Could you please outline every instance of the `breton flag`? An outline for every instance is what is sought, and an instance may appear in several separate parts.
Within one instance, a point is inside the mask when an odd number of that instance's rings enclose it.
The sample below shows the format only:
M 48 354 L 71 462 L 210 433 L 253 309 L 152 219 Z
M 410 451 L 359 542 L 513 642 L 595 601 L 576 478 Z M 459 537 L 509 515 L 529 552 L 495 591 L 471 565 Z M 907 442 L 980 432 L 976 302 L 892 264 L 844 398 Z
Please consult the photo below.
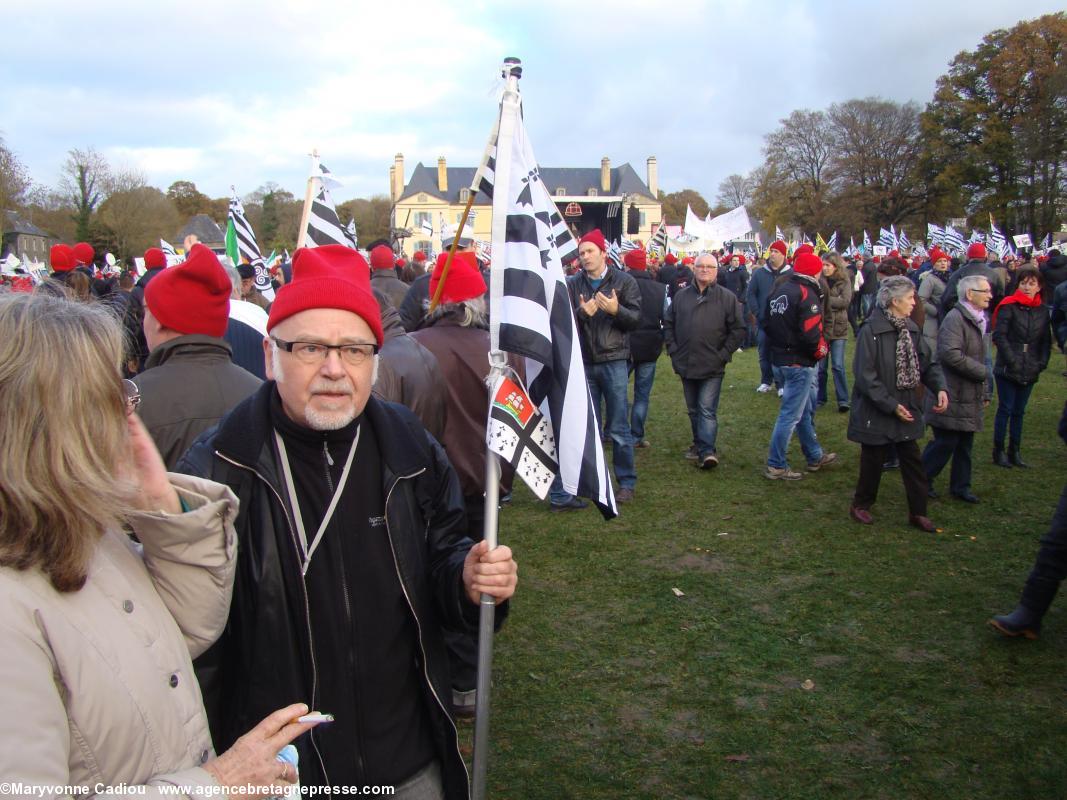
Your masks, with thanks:
M 862 248 L 862 252 L 866 254 L 870 253 L 872 249 L 872 244 L 868 233 L 865 229 L 863 232 Z
M 541 500 L 546 498 L 555 476 L 558 461 L 552 426 L 536 407 L 519 382 L 506 375 L 501 375 L 496 380 L 490 391 L 491 402 L 487 437 L 489 449 L 503 457 Z
M 665 223 L 661 220 L 649 242 L 648 253 L 664 254 L 667 247 L 667 233 Z
M 1051 247 L 1052 242 L 1051 239 L 1051 233 L 1047 233 L 1040 243 L 1039 250 L 1043 252 L 1047 252 Z
M 780 228 L 781 227 L 776 226 L 775 231 L 775 237 L 776 241 L 785 241 L 785 237 Z
M 235 266 L 243 262 L 251 264 L 255 270 L 255 288 L 263 294 L 266 299 L 272 301 L 274 297 L 274 291 L 270 281 L 269 272 L 265 265 L 253 231 L 245 216 L 243 205 L 234 190 L 229 206 L 225 244 L 227 254 Z
M 969 244 L 980 243 L 985 244 L 985 237 L 980 231 L 976 229 L 972 229 L 970 237 L 967 243 Z
M 620 252 L 624 254 L 632 250 L 640 249 L 637 243 L 627 238 L 623 237 L 620 244 Z
M 945 234 L 943 229 L 936 225 L 928 222 L 927 226 L 928 232 L 927 236 L 928 242 L 931 246 L 936 246 L 941 247 L 944 243 L 944 238 Z
M 358 249 L 357 246 L 358 236 L 354 217 L 343 230 L 353 249 Z
M 880 230 L 877 245 L 886 247 L 890 250 L 897 249 L 897 243 L 895 233 L 880 227 Z
M 160 238 L 160 248 L 164 253 L 167 266 L 172 266 L 184 262 L 184 256 L 178 254 L 173 246 L 168 242 Z
M 835 230 L 827 241 L 826 244 L 827 249 L 831 251 L 836 251 L 837 247 L 837 231 Z
M 990 231 L 986 243 L 989 250 L 995 253 L 1002 259 L 1008 251 L 1005 235 L 996 227 L 991 213 L 990 212 Z
M 490 275 L 490 330 L 492 351 L 505 351 L 525 357 L 527 385 L 531 401 L 547 419 L 554 434 L 560 478 L 565 491 L 592 499 L 606 519 L 618 514 L 599 434 L 597 416 L 588 390 L 575 319 L 562 265 L 576 254 L 577 245 L 541 179 L 539 169 L 521 117 L 521 96 L 511 83 L 501 99 L 500 114 L 484 158 L 471 187 L 492 198 L 492 245 L 495 256 Z
M 421 220 L 419 226 L 422 231 L 428 238 L 432 238 L 433 230 L 432 218 L 430 214 L 426 214 Z
M 622 254 L 618 241 L 612 241 L 608 246 L 606 253 L 607 260 L 616 267 L 621 269 L 623 265 Z
M 314 247 L 332 244 L 338 244 L 355 249 L 355 245 L 340 222 L 330 192 L 330 188 L 342 185 L 318 159 L 317 154 L 313 154 L 311 173 L 308 180 L 308 193 L 304 211 L 300 245 L 307 247 Z
M 853 236 L 850 236 L 850 245 L 843 254 L 847 257 L 852 257 L 858 252 L 855 245 Z
M 897 237 L 899 248 L 901 251 L 911 248 L 911 244 L 907 237 L 903 227 L 902 228 Z
M 952 226 L 946 224 L 943 230 L 943 237 L 942 237 L 944 248 L 951 253 L 962 253 L 966 249 L 964 240 L 961 234 L 955 230 Z

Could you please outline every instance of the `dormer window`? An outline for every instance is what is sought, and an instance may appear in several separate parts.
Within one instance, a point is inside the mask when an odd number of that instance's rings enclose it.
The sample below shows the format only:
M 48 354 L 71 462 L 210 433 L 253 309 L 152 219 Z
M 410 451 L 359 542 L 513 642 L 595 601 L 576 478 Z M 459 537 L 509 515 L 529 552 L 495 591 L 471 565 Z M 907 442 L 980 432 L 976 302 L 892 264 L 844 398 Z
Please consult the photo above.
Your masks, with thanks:
M 558 197 L 562 197 L 566 195 L 566 191 L 564 187 L 558 187 L 555 191 L 556 196 Z
M 595 188 L 590 188 L 589 190 L 588 188 L 587 196 L 594 197 L 598 196 L 598 190 Z
M 459 199 L 460 203 L 465 204 L 469 201 L 470 195 L 470 188 L 462 188 L 459 193 Z

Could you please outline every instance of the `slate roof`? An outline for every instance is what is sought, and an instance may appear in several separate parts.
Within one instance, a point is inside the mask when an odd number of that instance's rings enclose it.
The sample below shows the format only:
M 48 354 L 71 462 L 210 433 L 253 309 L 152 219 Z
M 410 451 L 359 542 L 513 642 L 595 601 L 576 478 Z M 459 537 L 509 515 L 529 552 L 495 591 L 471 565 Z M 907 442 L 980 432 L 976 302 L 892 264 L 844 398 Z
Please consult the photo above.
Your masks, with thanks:
M 3 228 L 3 232 L 17 234 L 30 235 L 48 238 L 55 238 L 55 237 L 33 224 L 24 220 L 14 211 L 10 210 L 5 212 L 6 219 Z
M 540 172 L 543 182 L 554 197 L 561 187 L 566 195 L 587 196 L 589 188 L 596 188 L 599 194 L 616 196 L 635 193 L 652 199 L 651 191 L 628 162 L 610 169 L 611 187 L 608 192 L 602 192 L 600 184 L 601 171 L 599 167 L 587 168 L 565 168 L 541 167 Z M 419 162 L 415 167 L 410 178 L 401 195 L 400 200 L 422 193 L 458 205 L 460 190 L 470 186 L 476 171 L 476 167 L 446 167 L 448 192 L 444 194 L 438 190 L 436 165 L 430 169 Z M 479 190 L 475 200 L 475 205 L 489 205 L 492 200 Z
M 225 238 L 224 232 L 219 225 L 206 214 L 199 214 L 192 217 L 176 235 L 175 242 L 181 243 L 187 235 L 192 234 L 197 236 L 201 243 L 207 244 L 222 243 Z

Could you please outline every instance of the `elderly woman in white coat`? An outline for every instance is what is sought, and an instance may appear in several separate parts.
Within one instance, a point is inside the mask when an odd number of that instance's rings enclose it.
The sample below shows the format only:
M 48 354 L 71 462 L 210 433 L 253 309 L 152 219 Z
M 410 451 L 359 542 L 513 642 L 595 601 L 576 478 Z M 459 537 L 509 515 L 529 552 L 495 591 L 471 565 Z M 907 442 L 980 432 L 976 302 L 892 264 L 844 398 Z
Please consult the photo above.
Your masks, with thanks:
M 222 755 L 215 757 L 191 660 L 219 636 L 227 618 L 235 561 L 235 498 L 225 486 L 166 473 L 155 446 L 135 413 L 136 387 L 121 378 L 122 332 L 106 310 L 45 295 L 0 296 L 0 507 L 0 704 L 7 720 L 0 734 L 0 776 L 41 795 L 98 794 L 118 786 L 145 796 L 198 795 L 225 787 L 263 787 L 247 796 L 278 794 L 297 779 L 294 767 L 275 758 L 286 743 L 312 726 L 295 720 L 308 709 L 299 703 L 275 712 Z

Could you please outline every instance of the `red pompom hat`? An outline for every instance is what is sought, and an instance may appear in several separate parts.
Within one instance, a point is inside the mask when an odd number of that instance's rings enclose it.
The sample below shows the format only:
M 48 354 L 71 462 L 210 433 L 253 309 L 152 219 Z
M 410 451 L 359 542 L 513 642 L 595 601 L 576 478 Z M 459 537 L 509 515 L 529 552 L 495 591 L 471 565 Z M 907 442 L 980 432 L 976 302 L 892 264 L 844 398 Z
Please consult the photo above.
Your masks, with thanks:
M 974 242 L 968 248 L 966 253 L 968 260 L 985 260 L 987 257 L 987 250 L 984 244 L 980 242 Z
M 167 267 L 166 257 L 163 251 L 159 248 L 150 248 L 144 252 L 144 265 L 146 269 L 163 268 Z
M 456 252 L 445 280 L 445 284 L 439 302 L 444 303 L 457 303 L 480 296 L 486 292 L 486 285 L 477 264 L 475 253 L 468 252 Z M 434 297 L 449 253 L 442 253 L 438 257 L 430 282 L 429 291 L 430 298 Z
M 95 253 L 94 248 L 86 242 L 79 242 L 73 246 L 72 250 L 75 263 L 75 266 L 91 265 L 94 261 Z
M 63 244 L 55 244 L 50 250 L 50 265 L 53 271 L 58 273 L 69 271 L 75 267 L 73 251 L 69 245 Z
M 186 335 L 198 334 L 222 338 L 228 325 L 229 301 L 233 285 L 214 252 L 200 243 L 192 247 L 183 263 L 160 273 L 145 287 L 145 302 L 148 309 L 163 326 Z
M 368 263 L 358 252 L 344 245 L 325 245 L 313 248 L 301 248 L 294 254 L 292 262 L 292 280 L 279 290 L 269 312 L 267 327 L 268 332 L 281 321 L 302 311 L 323 308 L 337 309 L 349 311 L 361 317 L 371 329 L 380 347 L 383 341 L 380 310 L 371 290 Z
M 579 241 L 579 248 L 582 244 L 591 243 L 597 246 L 602 252 L 606 251 L 607 247 L 605 238 L 602 232 L 598 229 L 594 229 L 583 236 Z
M 370 265 L 371 269 L 380 270 L 390 270 L 394 268 L 394 254 L 391 248 L 384 245 L 379 245 L 372 249 L 370 253 Z
M 935 245 L 929 252 L 929 259 L 932 264 L 943 259 L 950 260 L 949 255 Z
M 634 249 L 626 252 L 623 258 L 625 266 L 629 269 L 643 271 L 647 270 L 647 258 L 644 249 Z
M 823 264 L 821 259 L 812 252 L 802 252 L 795 255 L 792 268 L 794 272 L 812 277 L 816 277 L 821 273 Z
M 797 255 L 806 254 L 814 254 L 814 249 L 812 245 L 805 243 L 798 246 L 794 253 L 794 259 Z

